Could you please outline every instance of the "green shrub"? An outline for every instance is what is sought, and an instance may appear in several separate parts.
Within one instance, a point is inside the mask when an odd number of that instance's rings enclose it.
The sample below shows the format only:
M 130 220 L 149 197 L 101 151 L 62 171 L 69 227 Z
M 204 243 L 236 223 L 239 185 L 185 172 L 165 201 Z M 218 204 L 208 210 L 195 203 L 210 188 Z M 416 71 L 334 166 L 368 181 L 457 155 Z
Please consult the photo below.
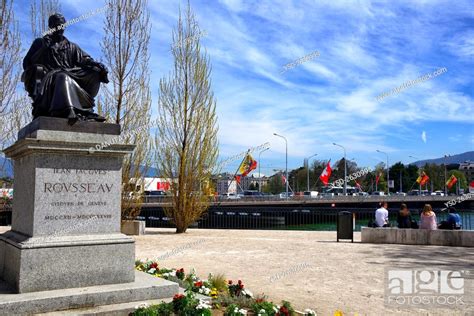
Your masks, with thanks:
M 227 282 L 226 278 L 224 274 L 219 274 L 215 275 L 209 274 L 209 275 L 208 279 L 211 284 L 212 287 L 214 288 L 219 292 L 227 292 Z

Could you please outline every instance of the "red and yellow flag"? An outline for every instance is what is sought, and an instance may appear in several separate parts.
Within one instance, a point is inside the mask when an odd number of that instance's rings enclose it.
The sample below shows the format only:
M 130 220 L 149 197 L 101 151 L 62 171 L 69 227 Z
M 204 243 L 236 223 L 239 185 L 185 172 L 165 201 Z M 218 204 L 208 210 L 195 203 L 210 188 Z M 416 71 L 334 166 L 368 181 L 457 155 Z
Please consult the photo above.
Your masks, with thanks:
M 423 171 L 417 179 L 416 182 L 420 184 L 421 186 L 425 185 L 428 181 L 429 180 L 429 176 Z
M 239 173 L 244 177 L 248 175 L 252 170 L 256 169 L 257 165 L 257 161 L 253 159 L 253 158 L 248 152 L 247 154 L 243 160 L 239 168 Z
M 453 174 L 448 181 L 446 183 L 448 189 L 452 189 L 451 188 L 458 180 Z

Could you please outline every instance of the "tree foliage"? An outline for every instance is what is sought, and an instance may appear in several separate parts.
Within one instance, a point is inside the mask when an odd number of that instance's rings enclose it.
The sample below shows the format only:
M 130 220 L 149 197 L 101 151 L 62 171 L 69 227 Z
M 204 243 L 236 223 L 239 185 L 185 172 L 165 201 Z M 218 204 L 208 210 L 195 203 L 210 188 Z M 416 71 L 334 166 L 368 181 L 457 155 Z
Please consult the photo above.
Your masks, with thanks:
M 123 143 L 136 145 L 134 152 L 125 158 L 122 168 L 122 181 L 123 185 L 122 196 L 122 219 L 133 219 L 139 214 L 143 200 L 143 180 L 151 163 L 150 155 L 151 149 L 150 135 L 151 119 L 151 96 L 149 84 L 150 71 L 149 66 L 149 53 L 148 49 L 151 30 L 147 0 L 107 0 L 108 7 L 104 27 L 104 37 L 101 45 L 106 64 L 109 70 L 109 84 L 103 86 L 100 101 L 100 113 L 117 124 L 121 124 L 121 139 Z
M 172 206 L 165 208 L 166 215 L 171 217 L 177 228 L 176 233 L 182 233 L 205 212 L 209 204 L 209 198 L 205 193 L 203 183 L 210 183 L 211 173 L 216 163 L 218 152 L 216 102 L 211 87 L 210 77 L 211 71 L 210 62 L 205 53 L 201 51 L 200 36 L 200 28 L 188 2 L 187 10 L 184 19 L 180 11 L 177 27 L 173 32 L 173 44 L 171 49 L 174 60 L 174 68 L 169 78 L 165 78 L 160 81 L 160 92 L 158 106 L 158 119 L 156 139 L 156 156 L 157 166 L 164 178 L 177 179 L 171 183 Z

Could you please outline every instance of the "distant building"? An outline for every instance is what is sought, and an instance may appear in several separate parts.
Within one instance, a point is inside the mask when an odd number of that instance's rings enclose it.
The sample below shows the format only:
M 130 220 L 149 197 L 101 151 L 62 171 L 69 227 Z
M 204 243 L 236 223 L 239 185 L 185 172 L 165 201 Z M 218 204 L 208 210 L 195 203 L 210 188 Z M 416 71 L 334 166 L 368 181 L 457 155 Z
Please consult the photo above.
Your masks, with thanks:
M 264 176 L 262 177 L 256 177 L 252 175 L 245 177 L 240 178 L 240 182 L 239 186 L 235 180 L 232 181 L 232 175 L 226 175 L 220 177 L 216 179 L 217 187 L 217 191 L 219 195 L 231 193 L 235 194 L 240 193 L 244 190 L 249 190 L 253 184 L 253 188 L 257 190 L 260 184 L 263 186 L 267 185 L 269 178 Z
M 460 163 L 459 170 L 464 173 L 465 176 L 467 180 L 468 184 L 474 181 L 474 162 L 470 161 L 465 161 L 467 162 Z
M 216 182 L 217 192 L 219 195 L 223 195 L 228 193 L 232 193 L 236 194 L 237 192 L 237 185 L 235 179 L 233 182 L 231 176 L 224 176 L 226 177 L 218 178 Z
M 164 191 L 166 192 L 170 190 L 170 186 L 173 179 L 163 178 L 156 178 L 144 177 L 142 182 L 141 178 L 137 182 L 137 187 L 138 191 Z M 130 183 L 135 183 L 134 179 L 131 179 Z M 143 186 L 142 188 L 142 184 L 144 184 Z

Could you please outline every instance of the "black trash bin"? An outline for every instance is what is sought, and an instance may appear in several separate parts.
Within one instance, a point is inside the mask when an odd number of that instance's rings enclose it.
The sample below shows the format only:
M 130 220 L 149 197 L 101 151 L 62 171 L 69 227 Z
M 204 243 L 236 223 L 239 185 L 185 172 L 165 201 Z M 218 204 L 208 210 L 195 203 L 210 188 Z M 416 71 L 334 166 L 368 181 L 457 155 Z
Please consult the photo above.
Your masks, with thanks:
M 338 213 L 337 224 L 337 242 L 339 242 L 339 239 L 351 239 L 353 243 L 353 214 L 347 211 L 343 211 Z

